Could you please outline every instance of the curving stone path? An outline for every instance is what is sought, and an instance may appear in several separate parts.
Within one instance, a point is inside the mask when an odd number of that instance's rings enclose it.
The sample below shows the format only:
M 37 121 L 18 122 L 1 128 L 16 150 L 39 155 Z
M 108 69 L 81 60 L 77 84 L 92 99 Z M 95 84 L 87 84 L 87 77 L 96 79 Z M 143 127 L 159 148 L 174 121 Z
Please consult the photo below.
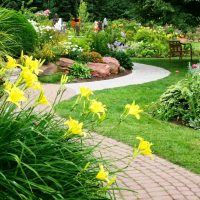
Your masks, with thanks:
M 139 156 L 129 166 L 124 172 L 119 172 L 117 184 L 123 188 L 128 188 L 135 191 L 135 193 L 125 190 L 116 193 L 116 199 L 119 200 L 200 200 L 200 176 L 188 171 L 185 169 L 156 156 L 153 161 L 146 157 Z M 66 85 L 68 89 L 62 99 L 68 99 L 79 93 L 79 86 L 85 86 L 89 87 L 93 90 L 99 90 L 107 88 L 113 88 L 136 84 L 140 84 L 151 81 L 157 80 L 168 76 L 170 72 L 161 68 L 136 63 L 132 74 L 122 77 L 114 79 L 101 81 L 81 83 L 74 83 Z M 104 158 L 112 159 L 112 166 L 119 168 L 125 167 L 130 159 L 132 148 L 127 145 L 112 139 L 96 134 L 95 135 L 94 140 L 89 140 L 89 143 L 93 143 L 95 144 L 101 141 L 99 149 Z M 45 93 L 49 100 L 52 102 L 56 94 L 57 88 L 60 86 L 53 84 L 44 84 Z
M 75 83 L 71 83 L 67 84 L 67 90 L 64 94 L 61 100 L 65 100 L 70 98 L 78 94 L 79 94 L 79 89 L 82 85 L 83 86 L 91 88 L 91 90 L 95 91 L 96 90 L 100 90 L 112 88 L 122 87 L 130 85 L 141 84 L 160 79 L 167 77 L 170 73 L 169 71 L 162 68 L 156 67 L 154 66 L 135 63 L 133 72 L 131 74 L 113 79 L 99 81 L 89 82 Z M 45 94 L 49 100 L 51 103 L 56 95 L 57 90 L 60 86 L 56 84 L 43 84 L 45 90 Z
M 138 64 L 134 64 L 134 69 L 132 73 L 128 75 L 120 77 L 113 79 L 100 81 L 88 82 L 78 83 L 74 83 L 68 84 L 68 88 L 73 89 L 77 95 L 79 92 L 79 88 L 82 86 L 88 87 L 92 89 L 93 90 L 100 90 L 104 89 L 120 87 L 137 84 L 141 84 L 152 81 L 156 80 L 161 79 L 168 76 L 170 73 L 169 71 L 162 68 L 157 67 L 148 65 L 140 64 L 136 63 Z
M 137 193 L 130 192 L 125 190 L 116 193 L 117 200 L 200 200 L 200 176 L 190 172 L 183 168 L 171 163 L 168 161 L 158 157 L 154 155 L 155 160 L 152 160 L 147 157 L 142 156 L 138 156 L 125 170 L 118 175 L 117 180 L 118 186 L 122 188 L 129 188 Z M 99 150 L 102 156 L 112 161 L 112 167 L 113 165 L 117 168 L 121 168 L 126 167 L 131 158 L 132 148 L 127 145 L 110 138 L 96 134 L 92 137 L 95 138 L 92 142 L 94 145 L 100 142 Z

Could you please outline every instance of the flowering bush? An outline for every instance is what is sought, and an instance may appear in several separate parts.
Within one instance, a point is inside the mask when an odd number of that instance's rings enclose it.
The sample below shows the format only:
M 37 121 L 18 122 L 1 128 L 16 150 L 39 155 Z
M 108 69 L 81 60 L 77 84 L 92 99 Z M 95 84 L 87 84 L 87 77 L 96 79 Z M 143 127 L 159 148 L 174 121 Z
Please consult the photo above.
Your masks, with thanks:
M 83 120 L 79 121 L 71 117 L 67 119 L 61 119 L 55 116 L 52 111 L 55 104 L 66 90 L 65 85 L 68 79 L 65 75 L 61 77 L 60 87 L 53 105 L 50 104 L 44 93 L 44 89 L 38 80 L 37 75 L 43 62 L 21 54 L 20 63 L 11 57 L 7 55 L 7 63 L 0 71 L 0 77 L 8 77 L 3 86 L 3 95 L 0 102 L 0 152 L 0 172 L 1 170 L 0 183 L 1 190 L 0 199 L 40 199 L 44 200 L 49 199 L 112 199 L 111 191 L 116 188 L 109 189 L 115 182 L 117 178 L 116 176 L 105 167 L 105 162 L 100 158 L 96 158 L 93 153 L 95 147 L 91 145 L 87 146 L 85 138 L 87 135 L 86 124 L 99 124 L 106 116 L 107 107 L 93 97 L 92 90 L 84 87 L 80 88 L 80 94 L 77 98 L 76 104 L 73 106 L 72 111 L 77 106 L 81 106 L 83 111 L 79 114 Z M 134 150 L 133 158 L 140 154 L 152 157 L 151 144 L 138 136 L 139 144 Z M 134 103 L 126 105 L 124 111 L 120 118 L 120 123 L 130 115 L 139 119 L 142 110 Z M 16 67 L 20 68 L 21 72 L 15 82 L 10 82 L 8 78 Z M 38 105 L 45 105 L 50 107 L 49 112 L 34 112 Z M 28 92 L 38 92 L 35 98 Z
M 80 60 L 81 55 L 83 50 L 82 47 L 78 46 L 79 45 L 74 44 L 71 42 L 62 42 L 60 43 L 64 48 L 64 55 L 65 55 L 70 58 L 72 59 L 79 60 Z
M 49 16 L 51 12 L 49 9 L 47 9 L 43 11 L 37 11 L 39 12 L 35 13 L 36 16 L 41 17 L 49 17 Z

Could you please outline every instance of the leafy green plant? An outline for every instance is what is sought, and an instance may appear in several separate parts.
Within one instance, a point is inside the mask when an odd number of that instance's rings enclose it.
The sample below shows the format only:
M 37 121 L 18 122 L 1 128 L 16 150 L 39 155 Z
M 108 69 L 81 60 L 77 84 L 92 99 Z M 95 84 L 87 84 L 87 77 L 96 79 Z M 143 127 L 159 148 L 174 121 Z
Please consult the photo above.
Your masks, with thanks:
M 22 49 L 27 53 L 28 52 L 32 52 L 36 46 L 38 37 L 36 32 L 34 28 L 33 27 L 21 13 L 11 10 L 3 9 L 5 8 L 0 8 L 0 31 L 3 31 L 9 34 L 14 36 L 12 41 L 7 43 L 7 46 L 10 47 L 10 52 L 13 54 L 18 55 L 20 54 Z M 12 49 L 13 41 L 14 39 L 14 42 L 15 40 L 17 44 L 14 49 L 13 47 Z
M 35 58 L 39 58 L 38 59 L 40 58 L 46 61 L 44 62 L 47 63 L 57 60 L 55 59 L 57 58 L 56 55 L 53 50 L 53 45 L 51 43 L 47 43 L 43 45 L 41 49 L 40 48 L 36 48 L 33 54 Z
M 77 78 L 86 79 L 84 78 L 88 79 L 86 78 L 91 78 L 91 72 L 90 68 L 87 67 L 87 65 L 79 63 L 77 63 L 73 64 L 70 68 L 70 70 L 69 75 L 74 77 Z
M 71 40 L 71 41 L 73 45 L 77 45 L 83 49 L 85 51 L 90 51 L 90 45 L 91 41 L 90 40 L 87 36 L 86 34 L 81 37 L 73 37 Z
M 95 51 L 91 52 L 83 52 L 81 56 L 81 61 L 86 62 L 92 62 L 99 63 L 103 62 L 103 58 L 100 53 L 94 52 Z
M 46 83 L 59 83 L 60 79 L 61 81 L 62 73 L 55 73 L 53 74 L 41 76 L 38 77 L 39 81 Z
M 158 118 L 164 120 L 178 120 L 180 121 L 187 126 L 189 126 L 196 129 L 200 129 L 200 118 L 199 120 L 200 112 L 200 93 L 199 89 L 200 85 L 200 75 L 197 73 L 193 73 L 195 74 L 190 74 L 184 79 L 180 81 L 176 84 L 168 88 L 166 92 L 162 95 L 157 103 L 153 105 L 153 110 L 152 114 Z
M 163 28 L 158 26 L 159 27 L 155 26 L 154 28 L 144 27 L 142 27 L 139 29 L 138 30 L 134 36 L 134 40 L 135 42 L 139 42 L 139 46 L 140 46 L 138 51 L 136 54 L 136 56 L 140 57 L 160 57 L 167 56 L 168 52 L 168 41 L 169 39 Z
M 8 33 L 7 32 L 3 30 L 4 31 L 0 31 L 0 57 L 2 57 L 9 53 L 14 52 L 15 48 L 18 48 L 19 46 L 19 45 L 15 40 L 13 35 Z M 0 17 L 1 19 L 1 15 Z
M 82 0 L 81 0 L 79 6 L 78 12 L 79 18 L 80 18 L 82 23 L 84 23 L 88 21 L 89 15 L 89 14 L 87 10 L 87 3 Z
M 107 37 L 107 33 L 103 31 L 101 31 L 96 33 L 94 32 L 90 35 L 91 39 L 91 50 L 99 53 L 102 55 L 108 54 L 109 52 L 108 44 L 109 42 L 109 38 Z
M 120 65 L 126 69 L 132 69 L 133 67 L 133 63 L 129 55 L 123 51 L 113 51 L 109 53 L 109 56 L 111 56 L 115 58 L 119 61 Z

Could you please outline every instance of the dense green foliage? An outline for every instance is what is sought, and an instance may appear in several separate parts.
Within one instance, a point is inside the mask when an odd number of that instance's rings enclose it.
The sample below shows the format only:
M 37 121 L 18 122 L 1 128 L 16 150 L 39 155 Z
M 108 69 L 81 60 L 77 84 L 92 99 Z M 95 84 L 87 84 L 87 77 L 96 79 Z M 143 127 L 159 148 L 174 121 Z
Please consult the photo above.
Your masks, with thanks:
M 13 35 L 12 37 L 13 37 L 11 41 L 7 43 L 7 48 L 11 47 L 10 48 L 11 53 L 15 55 L 19 55 L 21 52 L 21 50 L 24 50 L 24 52 L 32 52 L 37 42 L 37 34 L 34 28 L 33 27 L 21 13 L 11 10 L 0 8 L 1 23 L 0 24 L 0 31 L 4 31 L 8 34 Z M 17 44 L 14 49 L 13 46 L 12 48 L 13 43 L 13 39 Z
M 131 69 L 133 68 L 133 64 L 132 60 L 129 56 L 128 54 L 127 54 L 123 51 L 114 51 L 109 53 L 110 56 L 115 58 L 119 61 L 120 65 L 121 66 L 126 69 Z
M 153 115 L 161 119 L 166 120 L 175 120 L 180 121 L 188 126 L 192 127 L 196 129 L 200 129 L 200 118 L 199 120 L 200 112 L 200 93 L 199 89 L 200 85 L 200 77 L 198 73 L 193 73 L 195 74 L 189 75 L 184 79 L 178 82 L 177 84 L 170 86 L 164 94 L 162 94 L 159 100 L 155 105 Z
M 88 62 L 92 62 L 99 63 L 103 62 L 103 58 L 100 53 L 98 53 L 93 51 L 91 52 L 83 52 L 81 56 L 81 61 L 86 63 Z
M 5 112 L 0 114 L 0 148 L 1 152 L 0 157 L 0 189 L 1 187 L 0 199 L 28 199 L 39 199 L 43 200 L 50 199 L 104 199 L 108 199 L 103 191 L 99 190 L 100 184 L 94 179 L 97 172 L 92 168 L 96 165 L 98 170 L 98 162 L 96 158 L 92 156 L 93 149 L 92 145 L 87 147 L 82 145 L 74 139 L 69 139 L 65 140 L 63 136 L 66 130 L 63 127 L 61 119 L 57 120 L 52 116 L 48 114 L 36 115 L 30 114 L 30 110 L 22 112 L 15 115 L 11 115 Z M 90 170 L 83 171 L 83 169 L 88 162 L 94 163 L 90 166 Z
M 69 75 L 74 77 L 75 78 L 80 78 L 82 79 L 91 78 L 91 72 L 90 68 L 87 67 L 87 65 L 79 63 L 74 63 L 70 68 L 70 70 Z
M 148 23 L 152 21 L 156 22 L 162 25 L 168 24 L 172 24 L 185 31 L 190 27 L 196 26 L 199 24 L 200 20 L 200 16 L 199 11 L 200 3 L 199 1 L 191 0 L 192 1 L 184 0 L 133 0 L 134 4 L 134 13 L 137 19 L 142 22 L 144 23 Z
M 101 55 L 105 55 L 105 54 L 109 53 L 109 49 L 107 44 L 109 43 L 109 37 L 107 32 L 102 31 L 100 32 L 95 33 L 97 32 L 95 32 L 91 33 L 90 38 L 91 36 L 91 48 L 92 50 L 97 52 L 101 54 Z

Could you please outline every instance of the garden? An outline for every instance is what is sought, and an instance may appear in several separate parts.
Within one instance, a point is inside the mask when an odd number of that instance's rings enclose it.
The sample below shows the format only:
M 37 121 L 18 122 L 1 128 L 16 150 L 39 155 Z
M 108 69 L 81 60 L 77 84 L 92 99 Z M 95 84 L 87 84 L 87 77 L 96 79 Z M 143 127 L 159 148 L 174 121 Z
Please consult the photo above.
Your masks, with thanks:
M 150 0 L 119 3 L 117 0 L 93 3 L 89 0 L 72 2 L 64 1 L 62 6 L 55 0 L 46 2 L 40 1 L 10 1 L 1 1 L 0 14 L 0 153 L 0 199 L 42 199 L 67 199 L 71 200 L 96 199 L 161 199 L 165 196 L 169 199 L 200 199 L 200 89 L 200 39 L 199 16 L 196 10 L 200 2 L 171 3 L 163 0 L 158 3 Z M 149 177 L 145 169 L 151 170 L 150 164 L 159 172 L 155 176 L 163 177 L 163 183 L 155 180 L 145 179 L 140 190 L 137 177 L 141 178 L 144 174 Z M 174 54 L 170 54 L 169 40 L 180 43 L 180 48 Z M 169 171 L 158 167 L 157 163 L 160 158 L 169 165 Z M 177 21 L 173 21 L 177 11 L 181 13 Z M 113 158 L 115 150 L 121 157 Z M 168 174 L 172 173 L 172 177 L 164 177 L 163 173 Z M 168 182 L 170 188 L 163 186 L 164 182 Z M 157 190 L 153 189 L 153 184 L 158 184 Z M 133 171 L 139 172 L 134 179 Z M 184 177 L 185 181 L 180 182 L 179 177 Z M 132 181 L 128 180 L 126 176 L 132 176 Z M 146 16 L 149 9 L 154 11 Z M 190 58 L 190 48 L 192 48 L 192 58 Z M 164 187 L 166 193 L 160 194 Z M 186 175 L 196 178 L 187 179 Z M 123 161 L 123 165 L 114 163 Z M 192 13 L 187 7 L 193 8 Z M 152 184 L 149 188 L 145 184 Z M 176 186 L 172 184 L 178 182 Z

